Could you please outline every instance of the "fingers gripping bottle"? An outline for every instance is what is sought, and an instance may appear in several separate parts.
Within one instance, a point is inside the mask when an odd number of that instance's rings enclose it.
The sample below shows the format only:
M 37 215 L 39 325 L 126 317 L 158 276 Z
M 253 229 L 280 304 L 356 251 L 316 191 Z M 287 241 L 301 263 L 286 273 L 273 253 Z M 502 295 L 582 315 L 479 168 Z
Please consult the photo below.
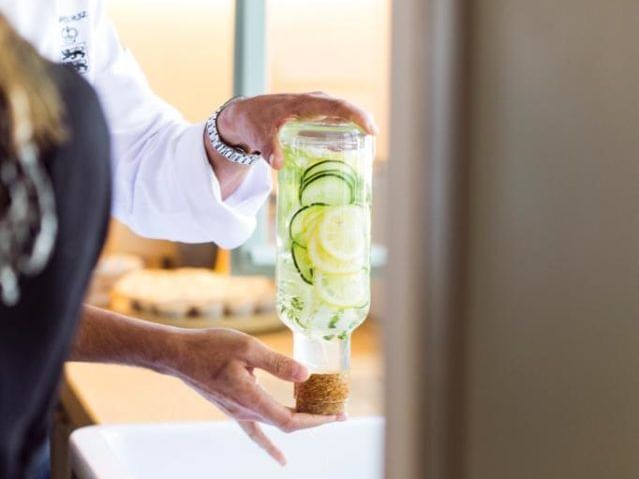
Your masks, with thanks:
M 336 414 L 344 412 L 348 395 L 348 378 L 351 334 L 367 317 L 370 301 L 371 192 L 374 139 L 352 123 L 328 119 L 320 121 L 295 121 L 287 123 L 281 130 L 280 137 L 285 163 L 278 177 L 277 216 L 277 308 L 280 319 L 294 332 L 294 358 L 310 368 L 311 376 L 306 382 L 295 385 L 297 411 L 319 414 Z

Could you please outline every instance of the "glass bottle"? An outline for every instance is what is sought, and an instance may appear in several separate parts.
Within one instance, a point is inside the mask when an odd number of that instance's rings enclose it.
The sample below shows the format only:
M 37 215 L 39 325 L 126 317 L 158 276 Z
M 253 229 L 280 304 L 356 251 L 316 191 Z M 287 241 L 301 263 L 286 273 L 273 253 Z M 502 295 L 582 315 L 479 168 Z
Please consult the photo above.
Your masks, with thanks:
M 277 308 L 280 319 L 294 332 L 294 357 L 309 368 L 312 374 L 309 380 L 296 386 L 297 410 L 322 415 L 343 413 L 348 395 L 348 379 L 351 333 L 367 318 L 370 302 L 371 189 L 374 139 L 352 123 L 326 119 L 319 121 L 292 121 L 283 126 L 280 135 L 285 164 L 278 176 L 277 213 Z

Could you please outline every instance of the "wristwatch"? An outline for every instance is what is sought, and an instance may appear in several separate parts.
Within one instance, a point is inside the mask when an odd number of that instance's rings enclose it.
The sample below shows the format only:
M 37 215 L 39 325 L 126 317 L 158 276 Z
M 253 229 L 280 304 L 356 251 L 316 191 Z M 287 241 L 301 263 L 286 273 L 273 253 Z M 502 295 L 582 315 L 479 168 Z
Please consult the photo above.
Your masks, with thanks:
M 243 149 L 226 144 L 220 137 L 217 127 L 217 119 L 220 113 L 229 105 L 245 97 L 238 96 L 230 99 L 215 111 L 207 121 L 206 126 L 206 130 L 215 151 L 228 160 L 237 163 L 244 165 L 251 165 L 261 158 L 260 153 L 246 153 Z

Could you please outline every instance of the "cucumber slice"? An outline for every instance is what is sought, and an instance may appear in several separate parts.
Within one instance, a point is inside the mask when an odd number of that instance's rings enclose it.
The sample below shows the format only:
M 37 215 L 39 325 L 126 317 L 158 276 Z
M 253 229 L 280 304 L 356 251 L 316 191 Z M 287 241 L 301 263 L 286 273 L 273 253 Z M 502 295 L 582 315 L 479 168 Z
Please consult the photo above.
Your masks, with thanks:
M 309 205 L 318 203 L 335 206 L 345 204 L 349 204 L 353 202 L 353 186 L 344 175 L 333 173 L 325 173 L 316 176 L 310 181 L 303 185 L 300 190 L 300 203 L 303 205 Z
M 313 269 L 311 261 L 309 257 L 307 249 L 294 242 L 293 241 L 291 250 L 294 264 L 298 272 L 303 280 L 307 283 L 313 285 Z
M 333 173 L 342 174 L 353 179 L 353 185 L 357 176 L 357 174 L 353 167 L 342 161 L 334 160 L 325 160 L 314 164 L 305 170 L 300 181 L 301 186 L 310 181 L 312 177 L 322 173 Z
M 315 173 L 308 177 L 304 182 L 300 183 L 300 189 L 303 190 L 304 188 L 315 180 L 323 176 L 329 175 L 333 175 L 338 176 L 348 182 L 353 192 L 357 192 L 357 178 L 353 176 L 338 170 L 329 170 L 327 171 Z
M 289 228 L 289 235 L 292 241 L 305 248 L 307 247 L 308 239 L 309 234 L 313 231 L 318 220 L 322 215 L 326 205 L 320 204 L 313 204 L 299 209 L 292 217 Z

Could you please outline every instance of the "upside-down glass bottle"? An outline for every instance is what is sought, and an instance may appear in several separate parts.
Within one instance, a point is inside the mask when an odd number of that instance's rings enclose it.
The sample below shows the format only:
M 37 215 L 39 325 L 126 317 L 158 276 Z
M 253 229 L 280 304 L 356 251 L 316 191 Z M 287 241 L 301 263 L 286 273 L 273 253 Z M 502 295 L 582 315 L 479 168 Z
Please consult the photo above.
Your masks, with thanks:
M 311 377 L 304 383 L 296 385 L 297 411 L 321 414 L 336 414 L 344 411 L 348 395 L 348 379 L 351 333 L 367 318 L 370 302 L 370 244 L 372 163 L 374 155 L 374 139 L 360 130 L 355 124 L 327 119 L 320 121 L 292 121 L 283 126 L 280 136 L 284 157 L 284 166 L 278 175 L 277 218 L 277 307 L 280 318 L 294 332 L 294 357 L 310 369 Z

